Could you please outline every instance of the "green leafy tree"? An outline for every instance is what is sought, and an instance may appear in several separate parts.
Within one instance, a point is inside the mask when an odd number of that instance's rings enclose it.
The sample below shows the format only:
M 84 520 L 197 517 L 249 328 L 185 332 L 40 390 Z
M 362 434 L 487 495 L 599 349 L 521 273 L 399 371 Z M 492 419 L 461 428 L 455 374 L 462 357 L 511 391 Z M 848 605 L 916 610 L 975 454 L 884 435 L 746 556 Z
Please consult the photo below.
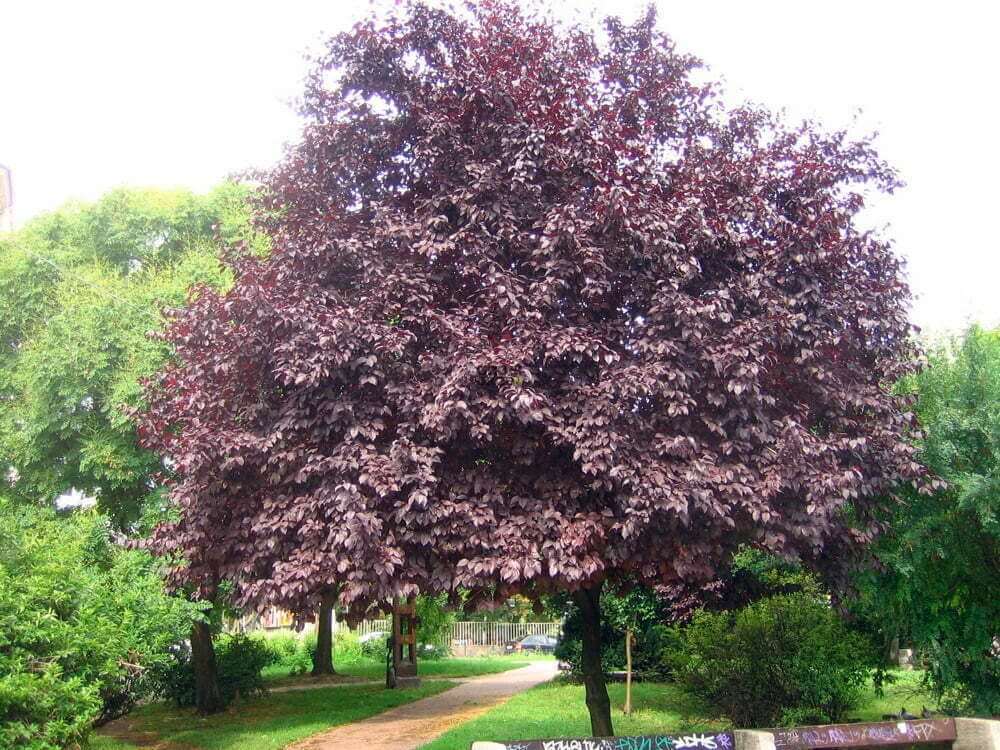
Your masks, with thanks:
M 166 594 L 154 563 L 147 553 L 115 546 L 107 518 L 92 510 L 75 512 L 61 519 L 54 510 L 21 506 L 0 498 L 0 748 L 28 747 L 40 750 L 62 748 L 83 740 L 93 723 L 121 715 L 156 687 L 148 677 L 169 663 L 169 647 L 183 638 L 199 614 L 197 606 Z
M 6 492 L 22 504 L 51 506 L 54 500 L 74 491 L 95 499 L 117 528 L 134 534 L 145 513 L 154 519 L 162 515 L 157 474 L 165 468 L 158 455 L 140 448 L 128 408 L 139 405 L 141 381 L 159 368 L 170 355 L 170 345 L 150 335 L 161 328 L 163 311 L 183 304 L 195 286 L 226 288 L 232 276 L 219 262 L 219 248 L 240 245 L 259 256 L 267 252 L 267 244 L 250 227 L 246 188 L 226 183 L 204 197 L 181 191 L 121 189 L 110 193 L 94 204 L 74 204 L 30 222 L 22 231 L 0 240 L 0 483 L 7 481 Z M 219 696 L 209 622 L 198 620 L 191 631 L 201 696 Z
M 1000 333 L 973 327 L 960 339 L 937 346 L 928 357 L 928 368 L 904 381 L 900 388 L 917 396 L 916 411 L 923 430 L 920 459 L 948 485 L 931 496 L 911 492 L 889 520 L 891 529 L 876 548 L 882 569 L 866 574 L 860 581 L 860 597 L 854 608 L 866 619 L 877 623 L 886 635 L 908 638 L 927 659 L 929 680 L 940 696 L 957 709 L 993 715 L 1000 712 L 1000 597 L 996 594 L 1000 573 Z
M 156 456 L 138 447 L 134 426 L 126 415 L 126 407 L 138 405 L 141 380 L 157 370 L 170 353 L 165 343 L 148 336 L 161 327 L 161 310 L 183 304 L 193 284 L 226 287 L 232 279 L 218 262 L 218 241 L 257 243 L 248 223 L 244 189 L 228 184 L 203 197 L 183 191 L 116 190 L 94 204 L 72 205 L 29 223 L 24 229 L 0 243 L 0 469 L 14 480 L 8 491 L 16 499 L 45 504 L 73 490 L 95 498 L 121 529 L 135 522 L 155 487 L 153 476 L 162 468 Z

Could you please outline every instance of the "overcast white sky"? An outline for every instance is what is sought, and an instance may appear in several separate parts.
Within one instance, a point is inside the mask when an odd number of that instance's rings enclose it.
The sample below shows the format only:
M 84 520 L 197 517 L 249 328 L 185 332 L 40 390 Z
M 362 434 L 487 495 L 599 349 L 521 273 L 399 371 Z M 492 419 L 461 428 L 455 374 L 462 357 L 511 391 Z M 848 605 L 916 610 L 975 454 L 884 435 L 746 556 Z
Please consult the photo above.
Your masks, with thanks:
M 285 1 L 212 0 L 160 2 L 0 0 L 0 162 L 13 168 L 16 220 L 20 222 L 73 198 L 91 199 L 118 185 L 184 186 L 204 191 L 230 173 L 274 162 L 299 128 L 288 103 L 297 95 L 305 68 L 303 54 L 327 34 L 347 26 L 369 7 L 365 0 Z M 1000 173 L 998 7 L 988 0 L 954 0 L 948 3 L 894 0 L 696 0 L 658 0 L 661 26 L 673 36 L 682 50 L 696 53 L 726 80 L 730 100 L 751 99 L 799 116 L 814 116 L 832 127 L 845 126 L 860 107 L 863 127 L 881 132 L 881 152 L 900 169 L 909 187 L 881 203 L 873 213 L 908 260 L 911 285 L 917 296 L 912 318 L 929 332 L 960 328 L 970 320 L 1000 325 L 1000 233 L 996 232 Z M 556 4 L 560 13 L 596 8 L 634 18 L 646 0 L 580 0 Z

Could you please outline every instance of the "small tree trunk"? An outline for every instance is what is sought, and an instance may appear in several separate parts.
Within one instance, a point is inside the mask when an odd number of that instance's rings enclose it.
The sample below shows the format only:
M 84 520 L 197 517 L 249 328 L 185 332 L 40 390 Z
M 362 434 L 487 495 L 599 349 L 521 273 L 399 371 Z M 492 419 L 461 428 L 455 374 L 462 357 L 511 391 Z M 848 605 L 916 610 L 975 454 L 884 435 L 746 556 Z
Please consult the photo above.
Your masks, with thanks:
M 333 663 L 332 615 L 336 599 L 336 593 L 327 593 L 322 597 L 318 615 L 317 628 L 317 645 L 313 660 L 312 676 L 316 676 L 336 674 Z
M 581 611 L 583 626 L 581 663 L 586 693 L 586 702 L 590 716 L 593 737 L 614 737 L 609 698 L 601 658 L 601 618 L 600 603 L 601 583 L 573 592 L 573 599 Z
M 208 622 L 200 621 L 194 623 L 191 635 L 192 664 L 195 681 L 195 707 L 200 714 L 215 713 L 225 708 L 220 689 L 211 628 Z
M 631 652 L 632 634 L 631 629 L 627 628 L 625 638 L 626 660 L 626 696 L 624 710 L 625 715 L 631 715 L 632 711 L 631 695 L 632 679 L 632 659 Z

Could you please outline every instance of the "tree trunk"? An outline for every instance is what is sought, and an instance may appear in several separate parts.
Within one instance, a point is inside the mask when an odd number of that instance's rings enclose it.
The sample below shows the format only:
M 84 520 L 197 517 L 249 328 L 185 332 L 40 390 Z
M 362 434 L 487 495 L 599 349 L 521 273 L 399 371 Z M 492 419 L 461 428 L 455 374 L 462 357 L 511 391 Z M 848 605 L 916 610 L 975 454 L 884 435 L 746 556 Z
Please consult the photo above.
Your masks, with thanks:
M 317 645 L 313 660 L 312 676 L 316 676 L 336 674 L 333 663 L 332 615 L 336 599 L 336 593 L 326 593 L 322 597 L 317 620 Z
M 582 670 L 586 693 L 586 702 L 590 716 L 593 737 L 614 737 L 612 722 L 610 701 L 605 680 L 601 657 L 601 621 L 600 598 L 602 584 L 598 583 L 590 588 L 573 592 L 574 601 L 581 611 L 583 625 L 582 642 Z
M 625 637 L 626 659 L 626 695 L 624 713 L 626 716 L 630 716 L 632 712 L 631 694 L 632 678 L 632 659 L 631 655 L 632 635 L 631 629 L 627 627 Z
M 220 690 L 211 627 L 208 622 L 199 621 L 194 623 L 191 636 L 192 663 L 195 681 L 195 707 L 200 714 L 216 713 L 225 707 Z

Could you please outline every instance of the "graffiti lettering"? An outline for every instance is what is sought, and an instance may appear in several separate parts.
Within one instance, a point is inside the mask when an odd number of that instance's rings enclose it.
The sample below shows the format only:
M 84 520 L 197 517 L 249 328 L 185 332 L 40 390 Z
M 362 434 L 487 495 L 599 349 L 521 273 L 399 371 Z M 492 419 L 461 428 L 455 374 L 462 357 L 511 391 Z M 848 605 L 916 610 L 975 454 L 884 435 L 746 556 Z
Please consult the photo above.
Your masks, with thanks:
M 934 724 L 927 722 L 917 723 L 909 726 L 916 739 L 923 741 L 929 740 L 933 738 L 937 728 Z
M 717 750 L 718 745 L 714 736 L 710 735 L 699 734 L 695 735 L 688 735 L 681 737 L 675 739 L 675 748 L 704 748 L 707 750 Z
M 621 737 L 610 739 L 573 738 L 516 742 L 504 744 L 505 750 L 733 750 L 734 744 L 733 735 L 728 733 L 717 734 L 692 734 L 680 736 L 662 735 Z
M 877 745 L 908 745 L 914 742 L 946 741 L 955 737 L 954 723 L 949 720 L 927 720 L 918 722 L 906 722 L 848 725 L 838 725 L 774 730 L 775 747 L 785 750 L 804 750 L 808 748 L 835 748 Z

